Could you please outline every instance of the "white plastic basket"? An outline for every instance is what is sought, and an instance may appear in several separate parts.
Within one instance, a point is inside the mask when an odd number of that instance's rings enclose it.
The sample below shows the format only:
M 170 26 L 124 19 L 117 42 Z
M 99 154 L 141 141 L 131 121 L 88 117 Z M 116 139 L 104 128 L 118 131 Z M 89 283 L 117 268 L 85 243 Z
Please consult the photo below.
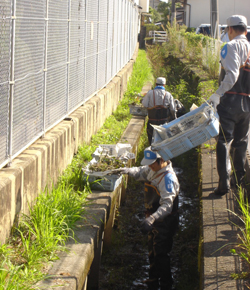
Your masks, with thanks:
M 130 110 L 130 114 L 132 115 L 143 116 L 147 116 L 147 108 L 139 105 L 129 105 Z
M 151 145 L 152 149 L 156 151 L 161 155 L 164 160 L 168 160 L 178 156 L 214 137 L 218 135 L 219 131 L 219 124 L 218 115 L 214 113 L 214 111 L 208 104 L 204 103 L 198 108 L 176 119 L 169 123 L 164 124 L 160 126 L 154 126 L 153 141 Z
M 92 157 L 97 159 L 98 157 L 99 159 L 100 155 L 107 155 L 111 157 L 118 157 L 123 155 L 127 155 L 131 156 L 131 159 L 136 158 L 135 157 L 135 156 L 132 158 L 132 154 L 134 155 L 132 152 L 131 154 L 132 148 L 133 147 L 129 144 L 122 143 L 118 143 L 116 144 L 102 144 L 97 147 L 95 151 L 92 155 Z

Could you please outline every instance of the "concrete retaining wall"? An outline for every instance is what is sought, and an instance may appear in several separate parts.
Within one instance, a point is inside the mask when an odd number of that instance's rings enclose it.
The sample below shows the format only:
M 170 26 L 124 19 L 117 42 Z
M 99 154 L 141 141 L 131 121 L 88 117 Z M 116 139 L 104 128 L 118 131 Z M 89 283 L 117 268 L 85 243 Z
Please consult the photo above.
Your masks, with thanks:
M 67 253 L 59 253 L 59 259 L 49 266 L 47 271 L 48 279 L 40 282 L 36 285 L 40 289 L 48 290 L 53 289 L 68 290 L 97 290 L 99 287 L 99 270 L 101 262 L 102 247 L 107 248 L 111 246 L 111 237 L 115 216 L 116 210 L 125 198 L 125 187 L 127 179 L 125 176 L 125 180 L 112 192 L 93 191 L 87 198 L 90 202 L 86 209 L 85 219 L 78 222 L 75 236 L 77 243 L 70 241 L 66 244 L 69 250 Z M 133 153 L 137 154 L 139 140 L 143 129 L 145 125 L 145 117 L 138 116 L 131 119 L 119 142 L 131 144 Z M 146 85 L 149 91 L 151 84 Z M 132 160 L 128 166 L 134 165 Z
M 88 101 L 55 127 L 46 133 L 44 138 L 38 140 L 16 158 L 12 161 L 12 167 L 0 169 L 0 194 L 1 198 L 0 215 L 0 242 L 4 243 L 9 236 L 13 225 L 17 220 L 21 212 L 28 213 L 28 204 L 32 204 L 40 192 L 44 189 L 46 185 L 50 186 L 52 183 L 56 183 L 58 178 L 63 171 L 71 162 L 74 155 L 77 151 L 78 145 L 84 142 L 90 142 L 91 136 L 99 130 L 107 117 L 111 115 L 116 108 L 123 95 L 126 90 L 128 80 L 132 72 L 133 66 L 138 53 L 138 45 L 130 62 L 111 80 L 109 84 Z

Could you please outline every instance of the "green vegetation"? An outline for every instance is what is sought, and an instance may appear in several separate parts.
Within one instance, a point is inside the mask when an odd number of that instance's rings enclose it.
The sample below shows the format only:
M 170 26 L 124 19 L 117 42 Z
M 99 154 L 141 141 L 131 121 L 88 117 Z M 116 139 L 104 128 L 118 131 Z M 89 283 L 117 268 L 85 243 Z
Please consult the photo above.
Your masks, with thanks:
M 66 241 L 69 237 L 73 238 L 73 231 L 75 222 L 81 218 L 84 212 L 83 206 L 86 196 L 89 192 L 86 186 L 84 190 L 76 192 L 72 186 L 67 187 L 61 182 L 57 187 L 53 187 L 51 191 L 47 189 L 38 196 L 36 203 L 30 211 L 29 215 L 22 215 L 19 225 L 13 228 L 13 234 L 9 241 L 0 247 L 1 258 L 0 283 L 0 289 L 30 289 L 32 285 L 44 277 L 43 269 L 45 264 L 58 258 L 57 252 L 66 250 L 65 245 Z
M 147 54 L 152 65 L 154 74 L 156 76 L 165 76 L 167 80 L 167 88 L 175 98 L 179 99 L 184 105 L 187 110 L 195 103 L 198 106 L 210 97 L 210 95 L 217 89 L 218 85 L 217 76 L 218 78 L 218 69 L 219 63 L 217 57 L 209 57 L 205 68 L 202 64 L 202 52 L 211 40 L 209 37 L 199 35 L 187 32 L 185 26 L 180 27 L 167 25 L 168 41 L 167 43 L 157 45 L 147 46 Z M 183 46 L 186 48 L 183 50 Z
M 51 189 L 46 188 L 44 192 L 40 193 L 34 206 L 30 207 L 30 214 L 20 216 L 19 224 L 14 226 L 12 231 L 12 235 L 8 242 L 0 246 L 0 261 L 1 265 L 0 274 L 0 289 L 10 290 L 17 289 L 31 289 L 37 281 L 44 279 L 45 275 L 46 264 L 50 261 L 58 259 L 58 251 L 63 251 L 67 250 L 65 246 L 68 239 L 74 239 L 74 225 L 80 219 L 84 218 L 84 206 L 86 203 L 85 197 L 91 192 L 88 180 L 84 180 L 81 171 L 83 164 L 91 160 L 91 155 L 99 144 L 116 144 L 131 118 L 129 111 L 128 104 L 132 102 L 135 92 L 140 92 L 143 86 L 148 80 L 152 80 L 151 68 L 148 63 L 145 51 L 139 51 L 138 57 L 134 65 L 133 72 L 128 83 L 128 87 L 123 99 L 120 103 L 116 110 L 106 121 L 101 129 L 92 139 L 90 145 L 86 144 L 79 146 L 78 153 L 60 178 L 57 185 L 53 185 Z
M 238 238 L 239 242 L 236 246 L 235 248 L 231 249 L 231 253 L 235 255 L 238 255 L 250 265 L 250 217 L 249 204 L 248 199 L 245 193 L 245 190 L 241 187 L 239 188 L 238 189 L 236 199 L 239 205 L 239 207 L 240 213 L 236 214 L 238 213 L 232 212 L 232 213 L 237 216 L 241 223 L 241 225 L 236 224 L 236 226 L 239 230 Z

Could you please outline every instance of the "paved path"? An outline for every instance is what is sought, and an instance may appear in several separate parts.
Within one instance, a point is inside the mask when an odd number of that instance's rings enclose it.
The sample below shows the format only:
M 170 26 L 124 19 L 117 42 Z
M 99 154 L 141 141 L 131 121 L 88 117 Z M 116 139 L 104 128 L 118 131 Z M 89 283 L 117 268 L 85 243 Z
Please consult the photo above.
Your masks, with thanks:
M 241 269 L 240 257 L 234 256 L 230 253 L 230 249 L 234 248 L 233 244 L 235 243 L 237 236 L 237 228 L 234 224 L 240 221 L 229 211 L 237 212 L 237 207 L 233 193 L 220 197 L 215 196 L 212 192 L 215 187 L 217 186 L 218 178 L 216 167 L 216 153 L 210 148 L 205 149 L 202 145 L 202 200 L 203 232 L 204 243 L 203 246 L 204 260 L 203 287 L 200 289 L 210 290 L 221 289 L 219 290 L 238 289 L 245 289 L 242 280 L 233 280 L 231 277 L 231 273 L 240 273 Z M 212 146 L 215 142 L 214 139 L 210 141 Z

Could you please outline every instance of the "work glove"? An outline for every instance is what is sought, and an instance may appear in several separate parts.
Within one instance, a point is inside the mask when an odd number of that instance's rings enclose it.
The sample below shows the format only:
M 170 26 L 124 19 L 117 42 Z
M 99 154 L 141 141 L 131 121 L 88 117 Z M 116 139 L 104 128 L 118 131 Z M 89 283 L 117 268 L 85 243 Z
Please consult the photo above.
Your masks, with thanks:
M 219 105 L 220 101 L 220 95 L 219 95 L 215 93 L 216 94 L 212 94 L 209 99 L 208 101 L 210 104 L 211 102 L 213 106 L 216 111 L 217 111 L 217 106 Z
M 119 174 L 117 173 L 124 174 L 128 174 L 129 173 L 129 169 L 131 168 L 125 167 L 124 168 L 120 168 L 112 170 L 112 173 L 116 173 Z
M 142 233 L 142 234 L 146 234 L 150 231 L 152 230 L 154 221 L 155 221 L 155 218 L 151 215 L 145 219 L 141 224 L 140 229 Z

